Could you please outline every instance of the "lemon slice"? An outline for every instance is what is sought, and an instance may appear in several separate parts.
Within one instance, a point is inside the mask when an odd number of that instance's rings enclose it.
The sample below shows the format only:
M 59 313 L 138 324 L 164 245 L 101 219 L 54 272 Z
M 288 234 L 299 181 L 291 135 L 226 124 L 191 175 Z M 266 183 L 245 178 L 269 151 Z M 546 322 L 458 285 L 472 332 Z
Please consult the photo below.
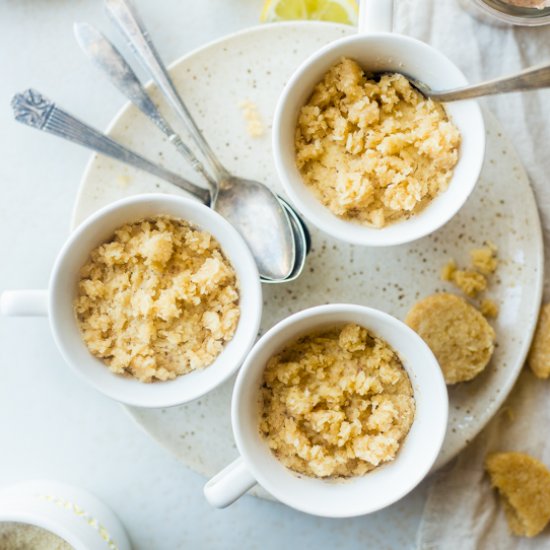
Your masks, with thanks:
M 262 22 L 269 22 L 293 20 L 313 20 L 328 21 L 353 25 L 357 24 L 358 6 L 356 0 L 266 0 L 260 18 Z

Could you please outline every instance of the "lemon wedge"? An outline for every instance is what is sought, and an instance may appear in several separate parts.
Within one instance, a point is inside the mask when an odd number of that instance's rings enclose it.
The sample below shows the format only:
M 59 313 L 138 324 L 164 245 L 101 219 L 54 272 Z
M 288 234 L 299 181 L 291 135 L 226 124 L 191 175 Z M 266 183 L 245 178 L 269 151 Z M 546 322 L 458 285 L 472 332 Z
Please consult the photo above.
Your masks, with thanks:
M 271 22 L 293 20 L 313 20 L 328 21 L 353 25 L 357 23 L 358 9 L 357 0 L 266 0 L 262 12 L 260 20 L 263 22 Z

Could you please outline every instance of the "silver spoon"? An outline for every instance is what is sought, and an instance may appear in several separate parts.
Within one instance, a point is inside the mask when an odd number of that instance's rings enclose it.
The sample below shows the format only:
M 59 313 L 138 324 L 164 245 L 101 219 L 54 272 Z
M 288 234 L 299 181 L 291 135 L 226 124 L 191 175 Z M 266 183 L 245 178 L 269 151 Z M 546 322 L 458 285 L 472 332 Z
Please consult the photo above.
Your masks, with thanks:
M 286 279 L 293 271 L 296 261 L 295 237 L 289 217 L 274 193 L 261 183 L 232 175 L 224 167 L 211 149 L 177 91 L 165 67 L 135 9 L 126 0 L 106 0 L 105 4 L 111 18 L 126 37 L 133 52 L 151 76 L 174 110 L 185 124 L 190 135 L 210 167 L 219 190 L 217 196 L 213 197 L 214 208 L 233 224 L 246 239 L 258 264 L 259 270 L 266 279 Z
M 147 116 L 166 135 L 168 139 L 191 165 L 208 182 L 212 204 L 217 193 L 217 184 L 211 177 L 202 164 L 161 114 L 141 84 L 136 75 L 121 54 L 107 38 L 91 25 L 84 23 L 74 23 L 74 30 L 75 36 L 81 48 L 96 66 L 103 71 L 119 90 Z
M 211 196 L 217 191 L 217 184 L 210 176 L 208 172 L 202 164 L 185 144 L 158 110 L 127 61 L 111 42 L 100 32 L 91 25 L 84 23 L 75 23 L 74 28 L 76 38 L 81 48 L 95 65 L 104 72 L 113 84 L 152 121 L 166 135 L 168 139 L 192 166 L 209 182 Z M 291 206 L 285 200 L 278 198 L 290 219 L 296 248 L 296 259 L 291 274 L 284 279 L 275 280 L 262 278 L 263 282 L 286 282 L 297 277 L 302 271 L 307 256 L 307 239 L 304 234 L 305 229 L 303 223 Z
M 434 100 L 444 102 L 448 102 L 467 99 L 471 99 L 484 96 L 519 91 L 526 91 L 550 87 L 550 64 L 545 64 L 526 69 L 516 74 L 498 78 L 481 83 L 444 91 L 436 91 L 432 90 L 424 83 L 405 75 L 414 87 L 415 87 L 425 96 Z
M 141 170 L 148 172 L 183 189 L 197 198 L 206 205 L 210 205 L 210 192 L 192 183 L 178 175 L 148 160 L 86 124 L 58 107 L 51 101 L 35 90 L 29 89 L 21 93 L 15 94 L 11 102 L 15 119 L 22 124 L 50 133 L 110 157 Z M 279 197 L 280 203 L 288 214 L 296 244 L 296 261 L 290 273 L 285 279 L 275 280 L 261 280 L 269 283 L 288 282 L 297 278 L 302 272 L 310 245 L 309 236 L 307 229 L 301 219 L 285 200 Z
M 53 134 L 150 173 L 179 187 L 198 198 L 203 204 L 210 205 L 210 192 L 190 182 L 184 178 L 146 159 L 91 127 L 58 107 L 51 101 L 35 90 L 29 89 L 22 93 L 15 94 L 11 102 L 15 118 L 19 122 L 37 129 Z

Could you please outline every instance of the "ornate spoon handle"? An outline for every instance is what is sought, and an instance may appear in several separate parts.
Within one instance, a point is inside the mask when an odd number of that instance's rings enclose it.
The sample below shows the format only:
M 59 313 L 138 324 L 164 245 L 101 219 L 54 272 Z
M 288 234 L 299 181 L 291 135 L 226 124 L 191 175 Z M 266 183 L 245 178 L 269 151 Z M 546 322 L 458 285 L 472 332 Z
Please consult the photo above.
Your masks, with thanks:
M 11 103 L 16 120 L 31 127 L 48 132 L 83 146 L 150 173 L 183 189 L 197 198 L 205 204 L 210 205 L 210 192 L 192 183 L 178 175 L 155 164 L 142 157 L 60 109 L 52 102 L 33 89 L 29 89 L 24 92 L 14 96 Z
M 191 114 L 181 99 L 159 55 L 150 38 L 149 34 L 135 9 L 128 0 L 105 0 L 105 5 L 112 20 L 126 37 L 130 47 L 167 99 L 175 111 L 184 122 L 191 136 L 211 167 L 218 181 L 230 178 L 227 171 L 222 165 L 206 141 Z

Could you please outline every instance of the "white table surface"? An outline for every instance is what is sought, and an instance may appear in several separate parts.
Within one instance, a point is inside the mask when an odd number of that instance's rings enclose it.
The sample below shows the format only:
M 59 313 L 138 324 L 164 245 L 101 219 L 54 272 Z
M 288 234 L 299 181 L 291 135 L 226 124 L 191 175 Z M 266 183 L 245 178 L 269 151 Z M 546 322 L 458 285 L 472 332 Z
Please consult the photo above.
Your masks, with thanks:
M 136 549 L 159 550 L 185 548 L 277 548 L 290 544 L 297 548 L 411 548 L 427 486 L 423 486 L 398 507 L 404 508 L 402 529 L 387 529 L 380 514 L 352 520 L 328 520 L 309 517 L 277 504 L 246 497 L 224 511 L 211 510 L 202 496 L 203 478 L 184 467 L 143 433 L 118 405 L 85 386 L 64 363 L 53 342 L 46 319 L 0 319 L 0 486 L 24 479 L 37 478 L 57 479 L 89 488 L 113 508 L 125 523 Z M 12 94 L 32 86 L 98 128 L 104 128 L 125 100 L 85 61 L 72 35 L 72 21 L 79 20 L 96 24 L 114 38 L 120 39 L 103 14 L 100 0 L 3 0 L 0 4 L 0 145 L 2 160 L 0 164 L 0 288 L 44 288 L 56 254 L 68 234 L 70 215 L 81 175 L 90 153 L 14 123 L 9 103 Z M 170 60 L 213 39 L 257 23 L 262 0 L 139 0 L 139 7 L 165 60 Z

